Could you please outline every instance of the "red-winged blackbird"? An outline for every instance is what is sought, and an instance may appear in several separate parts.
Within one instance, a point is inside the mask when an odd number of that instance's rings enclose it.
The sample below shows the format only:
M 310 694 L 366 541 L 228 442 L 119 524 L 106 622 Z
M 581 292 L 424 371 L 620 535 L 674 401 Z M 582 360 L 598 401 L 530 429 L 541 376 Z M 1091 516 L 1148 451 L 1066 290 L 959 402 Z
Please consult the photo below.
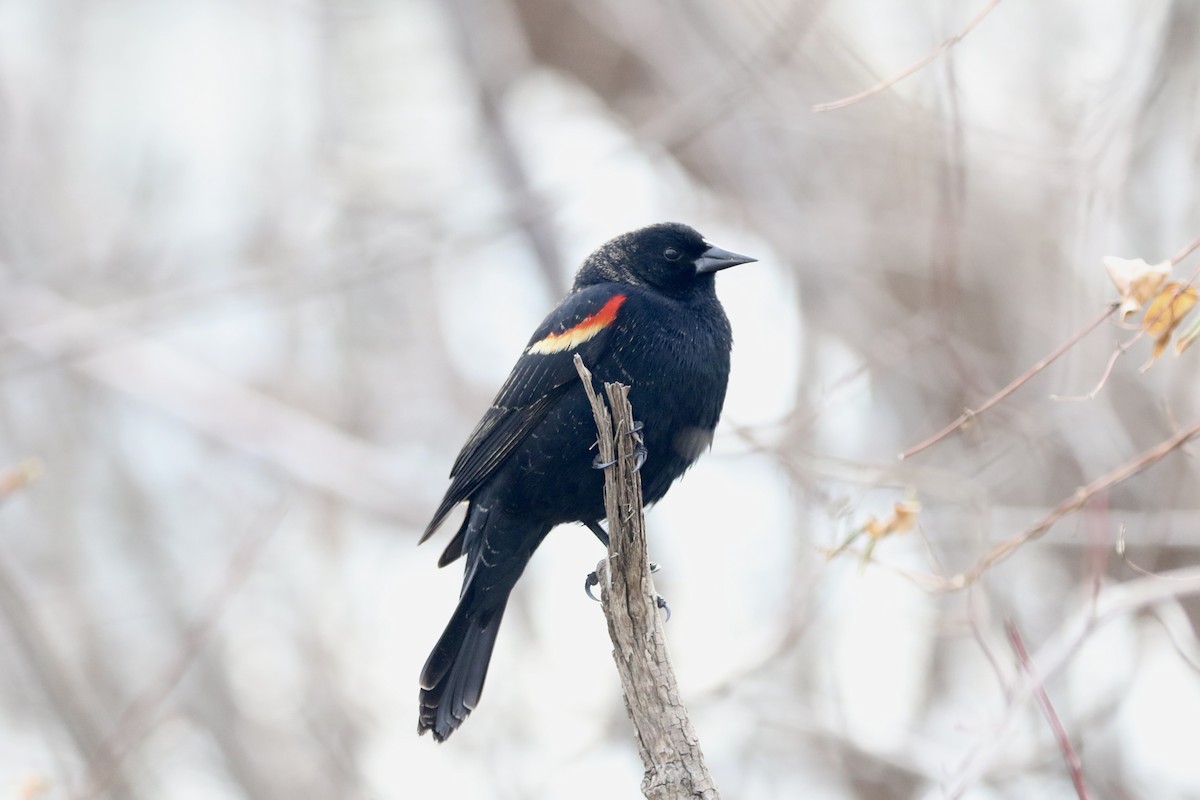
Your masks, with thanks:
M 582 521 L 604 541 L 603 475 L 593 464 L 594 420 L 572 358 L 577 352 L 592 372 L 597 386 L 615 380 L 631 386 L 630 401 L 641 423 L 647 457 L 641 470 L 645 502 L 655 503 L 710 444 L 724 402 L 730 366 L 731 328 L 715 292 L 715 271 L 756 260 L 712 246 L 694 229 L 678 223 L 662 223 L 619 236 L 600 247 L 583 262 L 570 293 L 544 320 L 452 466 L 450 486 L 421 540 L 428 539 L 458 502 L 470 501 L 465 520 L 438 561 L 441 567 L 466 554 L 464 579 L 457 609 L 426 662 L 421 675 L 419 733 L 432 729 L 435 740 L 445 741 L 477 705 L 508 597 L 536 548 L 555 525 Z

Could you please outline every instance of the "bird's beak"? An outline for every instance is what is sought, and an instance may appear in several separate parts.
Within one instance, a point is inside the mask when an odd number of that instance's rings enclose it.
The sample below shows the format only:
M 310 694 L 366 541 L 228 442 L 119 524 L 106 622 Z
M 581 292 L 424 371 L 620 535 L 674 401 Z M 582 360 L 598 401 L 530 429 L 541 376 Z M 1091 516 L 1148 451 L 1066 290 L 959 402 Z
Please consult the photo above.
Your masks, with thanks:
M 710 273 L 725 269 L 737 265 L 757 261 L 753 257 L 742 255 L 725 250 L 713 245 L 694 261 L 697 274 Z

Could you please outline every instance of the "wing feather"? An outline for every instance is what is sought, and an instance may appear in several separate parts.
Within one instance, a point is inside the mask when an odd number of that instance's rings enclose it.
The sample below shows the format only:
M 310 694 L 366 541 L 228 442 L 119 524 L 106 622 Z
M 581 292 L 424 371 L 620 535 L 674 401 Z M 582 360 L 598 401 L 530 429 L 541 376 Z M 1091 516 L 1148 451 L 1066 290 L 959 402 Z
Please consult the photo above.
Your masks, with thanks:
M 534 334 L 503 386 L 467 441 L 451 469 L 452 482 L 421 539 L 428 539 L 457 504 L 470 498 L 496 471 L 578 377 L 572 358 L 579 352 L 590 367 L 605 354 L 616 314 L 626 295 L 614 284 L 591 286 L 571 294 L 550 314 Z

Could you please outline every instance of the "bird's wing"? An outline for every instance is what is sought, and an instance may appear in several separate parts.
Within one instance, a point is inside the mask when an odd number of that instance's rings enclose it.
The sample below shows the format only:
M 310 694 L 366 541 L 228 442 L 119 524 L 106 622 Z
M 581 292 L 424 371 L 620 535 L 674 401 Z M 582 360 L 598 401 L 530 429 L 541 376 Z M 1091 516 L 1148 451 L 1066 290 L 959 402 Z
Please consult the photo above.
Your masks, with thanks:
M 591 286 L 571 294 L 546 318 L 534 334 L 497 396 L 467 441 L 451 470 L 452 483 L 420 541 L 428 539 L 455 505 L 469 498 L 495 471 L 512 451 L 538 423 L 571 383 L 580 380 L 572 359 L 577 352 L 590 367 L 605 354 L 613 325 L 628 294 L 615 284 Z

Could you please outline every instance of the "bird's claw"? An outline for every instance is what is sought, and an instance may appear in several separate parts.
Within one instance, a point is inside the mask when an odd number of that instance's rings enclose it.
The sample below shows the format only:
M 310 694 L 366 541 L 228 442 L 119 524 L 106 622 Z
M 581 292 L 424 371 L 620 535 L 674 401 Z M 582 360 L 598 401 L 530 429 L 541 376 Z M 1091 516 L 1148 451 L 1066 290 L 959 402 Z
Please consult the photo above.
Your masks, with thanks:
M 646 462 L 648 455 L 648 451 L 644 445 L 644 439 L 642 432 L 645 426 L 644 422 L 635 420 L 627 434 L 632 436 L 635 444 L 633 472 L 638 472 Z
M 656 607 L 665 611 L 665 622 L 669 622 L 671 618 L 671 610 L 665 598 L 656 594 L 655 599 Z
M 625 434 L 635 437 L 634 465 L 632 471 L 638 473 L 648 458 L 648 450 L 644 447 L 641 432 L 644 428 L 644 423 L 640 421 L 634 421 L 630 430 Z M 601 455 L 597 453 L 591 464 L 592 468 L 601 470 L 606 469 L 616 463 L 616 459 L 604 461 Z
M 585 577 L 585 594 L 593 601 L 600 602 L 600 598 L 593 593 L 592 588 L 599 585 L 600 581 L 597 572 L 593 571 Z M 672 613 L 669 605 L 664 597 L 656 593 L 655 596 L 655 607 L 665 612 L 665 622 L 669 622 L 671 618 Z M 649 570 L 651 574 L 659 571 L 660 567 L 656 562 L 649 562 Z

